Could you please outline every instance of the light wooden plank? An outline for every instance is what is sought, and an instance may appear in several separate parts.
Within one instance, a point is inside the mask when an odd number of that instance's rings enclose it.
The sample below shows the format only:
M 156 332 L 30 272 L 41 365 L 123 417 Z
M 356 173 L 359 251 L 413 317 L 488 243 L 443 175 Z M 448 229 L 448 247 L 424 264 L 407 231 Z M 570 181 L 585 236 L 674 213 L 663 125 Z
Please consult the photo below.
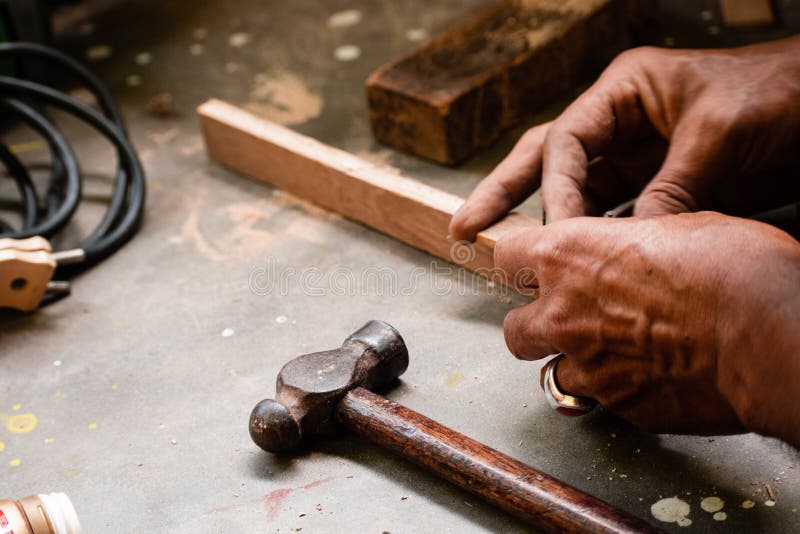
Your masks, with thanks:
M 211 100 L 199 106 L 198 111 L 207 152 L 211 158 L 221 164 L 254 179 L 271 185 L 363 224 L 440 258 L 457 263 L 471 270 L 481 272 L 493 268 L 492 255 L 495 243 L 501 235 L 518 228 L 539 227 L 539 220 L 519 214 L 511 214 L 496 225 L 479 234 L 472 252 L 458 258 L 452 257 L 454 243 L 448 236 L 448 226 L 451 217 L 462 203 L 463 199 L 407 177 L 395 170 L 378 166 L 345 152 L 271 122 L 259 118 L 237 107 L 218 100 Z M 466 251 L 457 246 L 462 254 Z

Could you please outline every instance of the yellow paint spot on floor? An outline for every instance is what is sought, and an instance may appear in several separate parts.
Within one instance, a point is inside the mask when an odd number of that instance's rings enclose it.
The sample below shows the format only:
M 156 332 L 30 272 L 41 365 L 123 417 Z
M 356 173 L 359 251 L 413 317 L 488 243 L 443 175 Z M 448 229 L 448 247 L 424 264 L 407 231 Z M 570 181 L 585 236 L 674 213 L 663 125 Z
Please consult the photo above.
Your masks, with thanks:
M 18 458 L 13 458 L 9 463 L 10 466 L 12 467 L 16 467 L 22 464 L 21 460 Z
M 111 385 L 111 389 L 113 390 L 117 390 L 118 388 L 118 384 L 115 383 Z
M 12 153 L 17 154 L 39 150 L 46 148 L 45 143 L 40 140 L 34 140 L 30 141 L 11 145 L 10 149 Z
M 90 423 L 88 426 L 89 429 L 94 429 L 98 428 L 98 424 L 93 422 L 94 423 Z
M 0 442 L 0 452 L 2 452 L 5 448 L 5 444 L 4 442 Z
M 9 432 L 16 434 L 24 434 L 33 431 L 38 425 L 38 417 L 32 413 L 23 413 L 18 415 L 8 416 L 6 426 Z
M 450 375 L 445 379 L 445 384 L 451 389 L 455 389 L 459 383 L 463 381 L 465 377 L 462 373 L 457 372 Z
M 15 411 L 19 411 L 21 408 L 22 407 L 21 404 L 16 404 L 12 406 L 12 410 Z
M 51 444 L 55 442 L 55 438 L 51 437 L 49 437 L 44 440 L 46 444 Z
M 68 468 L 62 468 L 60 471 L 62 475 L 66 478 L 73 478 L 80 474 L 80 471 L 76 469 Z
M 53 395 L 57 398 L 63 398 L 64 396 L 63 392 L 59 391 L 56 391 L 55 395 Z

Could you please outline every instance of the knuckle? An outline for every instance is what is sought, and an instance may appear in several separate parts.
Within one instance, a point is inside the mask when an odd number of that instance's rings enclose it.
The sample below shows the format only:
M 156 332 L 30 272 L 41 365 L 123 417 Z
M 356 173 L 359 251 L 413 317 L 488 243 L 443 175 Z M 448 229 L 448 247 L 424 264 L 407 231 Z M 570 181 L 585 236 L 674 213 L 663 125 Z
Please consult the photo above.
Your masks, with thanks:
M 550 123 L 536 126 L 529 129 L 522 135 L 519 141 L 519 145 L 527 149 L 533 147 L 540 145 L 544 140 L 550 128 Z
M 746 105 L 740 105 L 734 110 L 729 112 L 732 116 L 729 122 L 733 129 L 738 129 L 748 127 L 752 125 L 757 125 L 761 123 L 768 123 L 768 120 L 765 120 L 765 115 L 762 109 L 758 106 Z
M 615 109 L 633 110 L 640 106 L 640 90 L 631 78 L 625 78 L 615 85 L 613 89 L 613 99 L 616 104 L 617 102 Z
M 737 113 L 732 110 L 730 106 L 714 105 L 704 110 L 699 117 L 700 128 L 703 133 L 710 133 L 717 137 L 721 136 L 722 132 L 728 133 L 735 128 L 737 120 Z
M 760 132 L 767 131 L 776 124 L 774 118 L 770 116 L 763 106 L 753 106 L 750 102 L 744 101 L 735 96 L 711 104 L 699 114 L 697 135 L 706 137 L 710 150 L 720 154 L 734 155 L 743 144 L 752 139 Z
M 552 252 L 552 247 L 550 244 L 548 239 L 544 238 L 538 241 L 532 245 L 531 250 L 532 254 L 539 259 L 540 262 L 546 262 Z
M 515 357 L 520 358 L 520 345 L 525 342 L 521 338 L 523 334 L 520 327 L 524 324 L 520 316 L 522 309 L 518 308 L 509 312 L 506 316 L 503 323 L 504 339 L 509 350 Z
M 561 264 L 561 260 L 564 256 L 563 251 L 563 246 L 557 242 L 546 248 L 544 245 L 537 245 L 542 249 L 537 252 L 537 257 L 539 257 L 539 265 L 542 272 L 548 280 L 553 277 L 554 273 L 560 270 Z
M 697 211 L 699 209 L 698 202 L 695 196 L 681 180 L 680 176 L 667 174 L 662 181 L 653 184 L 649 192 L 650 199 L 656 201 L 666 209 L 671 212 Z
M 718 108 L 713 108 L 705 112 L 702 118 L 703 129 L 707 131 L 719 132 L 728 130 L 733 120 L 732 114 L 725 110 Z
M 537 131 L 536 127 L 527 129 L 520 138 L 520 142 L 527 145 L 532 142 L 541 135 Z
M 615 68 L 626 68 L 635 67 L 641 65 L 645 65 L 656 58 L 659 54 L 664 53 L 659 48 L 648 46 L 643 46 L 629 49 L 622 52 L 616 56 L 611 65 Z

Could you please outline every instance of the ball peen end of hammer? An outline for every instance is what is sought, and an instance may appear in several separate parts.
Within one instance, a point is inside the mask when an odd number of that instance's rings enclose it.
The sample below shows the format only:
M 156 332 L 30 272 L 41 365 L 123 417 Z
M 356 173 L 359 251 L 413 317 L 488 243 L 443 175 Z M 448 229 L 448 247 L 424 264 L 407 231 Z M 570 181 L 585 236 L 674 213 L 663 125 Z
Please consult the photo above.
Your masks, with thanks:
M 249 433 L 254 443 L 267 452 L 278 453 L 295 451 L 300 445 L 301 437 L 299 426 L 286 407 L 272 399 L 265 399 L 258 403 L 251 412 L 249 422 Z

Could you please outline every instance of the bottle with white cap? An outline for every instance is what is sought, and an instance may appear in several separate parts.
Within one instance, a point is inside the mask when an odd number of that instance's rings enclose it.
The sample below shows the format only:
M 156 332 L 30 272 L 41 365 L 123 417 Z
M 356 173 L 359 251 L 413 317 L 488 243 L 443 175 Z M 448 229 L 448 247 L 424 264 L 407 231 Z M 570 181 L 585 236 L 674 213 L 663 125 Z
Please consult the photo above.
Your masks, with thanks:
M 81 526 L 74 507 L 68 496 L 63 493 L 50 493 L 30 496 L 18 500 L 0 499 L 0 534 L 82 534 Z

